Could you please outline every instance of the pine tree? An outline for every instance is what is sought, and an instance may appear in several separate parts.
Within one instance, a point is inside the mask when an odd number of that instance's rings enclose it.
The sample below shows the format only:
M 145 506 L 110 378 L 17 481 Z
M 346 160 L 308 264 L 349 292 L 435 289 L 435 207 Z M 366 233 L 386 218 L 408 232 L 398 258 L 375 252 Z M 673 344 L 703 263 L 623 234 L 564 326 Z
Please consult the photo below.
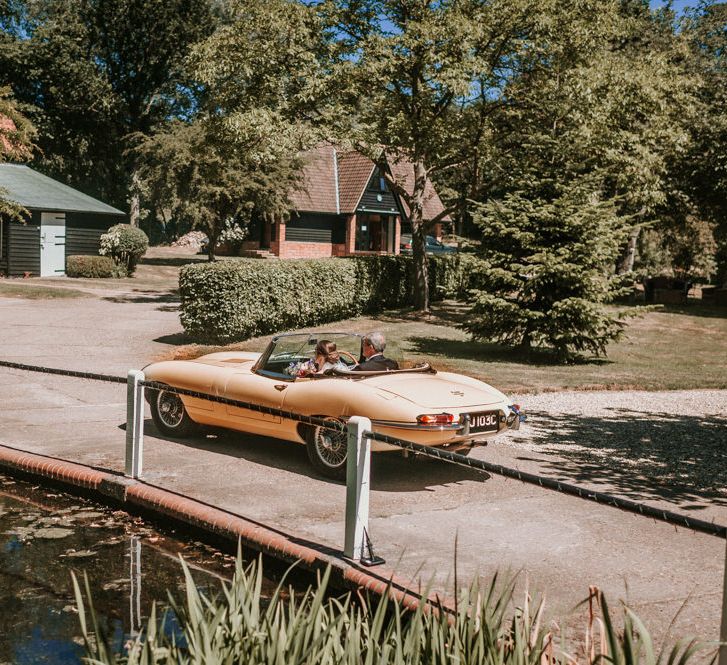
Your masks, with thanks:
M 473 219 L 482 231 L 482 255 L 487 266 L 480 275 L 482 290 L 475 293 L 473 311 L 463 327 L 477 339 L 494 341 L 523 347 L 544 346 L 553 349 L 560 359 L 571 359 L 580 354 L 606 355 L 606 344 L 619 338 L 624 330 L 622 321 L 603 306 L 623 291 L 622 278 L 616 276 L 613 267 L 628 227 L 616 213 L 614 202 L 602 199 L 593 182 L 587 178 L 553 188 L 552 183 L 536 183 L 531 191 L 518 191 L 499 200 L 477 206 Z M 544 197 L 545 190 L 553 193 L 551 197 Z

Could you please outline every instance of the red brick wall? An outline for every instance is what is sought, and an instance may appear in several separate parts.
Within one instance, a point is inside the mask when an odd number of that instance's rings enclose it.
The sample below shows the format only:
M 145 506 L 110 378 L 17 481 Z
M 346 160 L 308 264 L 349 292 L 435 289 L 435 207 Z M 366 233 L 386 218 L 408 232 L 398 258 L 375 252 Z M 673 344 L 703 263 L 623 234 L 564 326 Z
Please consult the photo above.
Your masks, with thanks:
M 329 243 L 295 242 L 285 241 L 273 243 L 276 247 L 273 251 L 276 255 L 282 258 L 321 258 L 335 256 L 335 248 L 342 246 Z
M 401 230 L 401 221 L 398 215 L 395 219 L 394 247 L 394 254 L 400 254 Z
M 356 227 L 356 215 L 350 215 L 347 221 L 346 242 L 345 249 L 346 255 L 352 255 L 355 251 Z

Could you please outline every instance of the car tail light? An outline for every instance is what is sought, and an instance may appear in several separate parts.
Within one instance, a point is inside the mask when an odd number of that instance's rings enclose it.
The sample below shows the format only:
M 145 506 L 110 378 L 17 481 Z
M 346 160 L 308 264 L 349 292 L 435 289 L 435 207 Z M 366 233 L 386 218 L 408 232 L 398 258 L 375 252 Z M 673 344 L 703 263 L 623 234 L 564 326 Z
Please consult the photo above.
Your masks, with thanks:
M 428 425 L 449 425 L 459 423 L 459 417 L 460 416 L 446 413 L 439 414 L 430 414 L 420 415 L 416 418 L 419 424 Z

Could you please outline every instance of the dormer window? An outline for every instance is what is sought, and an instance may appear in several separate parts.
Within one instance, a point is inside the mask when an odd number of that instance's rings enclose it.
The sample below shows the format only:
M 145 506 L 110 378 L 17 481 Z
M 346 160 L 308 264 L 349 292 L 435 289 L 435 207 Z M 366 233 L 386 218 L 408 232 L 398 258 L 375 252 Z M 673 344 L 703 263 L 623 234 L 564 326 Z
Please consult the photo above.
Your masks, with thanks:
M 388 191 L 386 180 L 384 176 L 378 168 L 376 168 L 374 173 L 372 185 L 375 189 L 378 184 L 378 191 L 383 192 Z

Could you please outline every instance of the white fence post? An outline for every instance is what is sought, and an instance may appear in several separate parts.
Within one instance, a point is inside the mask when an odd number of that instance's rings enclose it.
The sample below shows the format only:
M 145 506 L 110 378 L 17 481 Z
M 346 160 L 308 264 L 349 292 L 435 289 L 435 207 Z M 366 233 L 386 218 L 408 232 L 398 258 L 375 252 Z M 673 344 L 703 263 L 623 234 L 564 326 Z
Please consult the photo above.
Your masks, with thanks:
M 721 644 L 719 650 L 719 665 L 727 665 L 727 547 L 726 547 L 723 591 L 720 636 L 720 640 Z
M 144 387 L 138 384 L 146 378 L 141 370 L 129 370 L 127 378 L 127 407 L 126 440 L 125 474 L 133 478 L 138 478 L 142 475 L 143 457 L 143 434 L 144 412 Z
M 364 417 L 354 416 L 349 419 L 347 424 L 348 434 L 346 513 L 344 555 L 350 559 L 359 561 L 366 552 L 366 545 L 369 511 L 370 449 L 370 440 L 362 436 L 364 432 L 371 431 L 371 421 Z

